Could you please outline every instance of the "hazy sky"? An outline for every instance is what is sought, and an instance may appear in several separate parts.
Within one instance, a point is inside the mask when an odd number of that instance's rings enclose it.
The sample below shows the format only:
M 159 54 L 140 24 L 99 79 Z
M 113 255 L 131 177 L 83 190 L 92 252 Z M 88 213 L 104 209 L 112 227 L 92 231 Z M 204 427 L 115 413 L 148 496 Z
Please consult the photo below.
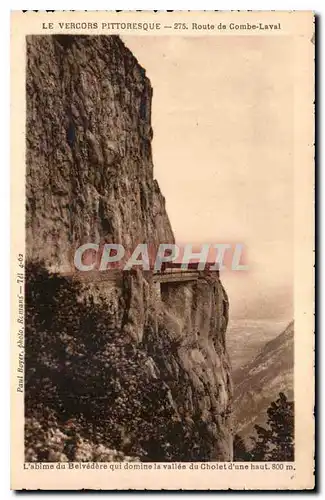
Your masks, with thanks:
M 223 272 L 222 279 L 229 296 L 232 315 L 292 318 L 293 240 L 293 88 L 290 39 L 283 37 L 218 36 L 206 37 L 130 37 L 122 38 L 145 69 L 153 87 L 153 108 L 152 115 L 154 172 L 166 199 L 167 209 L 177 241 L 181 243 L 244 243 L 247 249 L 248 272 Z

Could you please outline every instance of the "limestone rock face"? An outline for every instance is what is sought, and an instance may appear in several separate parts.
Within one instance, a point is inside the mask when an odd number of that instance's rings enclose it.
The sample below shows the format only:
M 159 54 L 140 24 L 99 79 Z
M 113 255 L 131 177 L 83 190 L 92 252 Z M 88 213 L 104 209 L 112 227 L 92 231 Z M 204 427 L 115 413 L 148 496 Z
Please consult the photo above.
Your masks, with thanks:
M 27 260 L 43 262 L 48 269 L 60 273 L 73 270 L 73 256 L 76 248 L 85 243 L 120 243 L 132 251 L 138 243 L 149 243 L 154 249 L 161 243 L 174 243 L 174 236 L 166 211 L 164 198 L 154 177 L 151 148 L 152 131 L 150 122 L 152 89 L 143 69 L 117 36 L 29 36 L 27 40 L 27 121 L 26 236 Z M 162 378 L 179 422 L 200 421 L 206 424 L 204 439 L 212 443 L 213 451 L 209 458 L 222 461 L 232 459 L 232 435 L 230 422 L 231 394 L 230 366 L 225 346 L 225 338 L 228 319 L 228 300 L 218 276 L 204 278 L 192 283 L 161 283 L 161 287 L 138 271 L 124 276 L 121 283 L 109 286 L 105 282 L 81 284 L 80 295 L 84 300 L 104 301 L 111 319 L 109 327 L 145 350 L 147 358 L 144 367 L 152 379 Z
M 144 71 L 118 37 L 56 36 L 33 36 L 27 38 L 27 173 L 27 246 L 28 256 L 42 258 L 50 268 L 61 271 L 71 269 L 73 253 L 77 247 L 85 243 L 113 242 L 122 244 L 132 252 L 137 243 L 150 242 L 154 245 L 164 241 L 171 243 L 175 240 L 165 210 L 165 201 L 154 178 L 151 150 L 152 129 L 150 124 L 152 89 Z
M 229 363 L 225 345 L 225 339 L 228 317 L 228 299 L 219 279 L 203 279 L 195 283 L 186 285 L 169 283 L 162 286 L 162 312 L 158 317 L 158 328 L 155 334 L 151 337 L 146 338 L 148 352 L 152 354 L 162 376 L 167 371 L 171 378 L 170 385 L 172 396 L 183 419 L 199 417 L 203 422 L 208 422 L 207 430 L 209 435 L 208 439 L 212 439 L 215 444 L 215 451 L 211 455 L 211 460 L 231 460 L 232 454 L 232 439 L 230 431 L 231 417 L 230 413 L 232 388 Z

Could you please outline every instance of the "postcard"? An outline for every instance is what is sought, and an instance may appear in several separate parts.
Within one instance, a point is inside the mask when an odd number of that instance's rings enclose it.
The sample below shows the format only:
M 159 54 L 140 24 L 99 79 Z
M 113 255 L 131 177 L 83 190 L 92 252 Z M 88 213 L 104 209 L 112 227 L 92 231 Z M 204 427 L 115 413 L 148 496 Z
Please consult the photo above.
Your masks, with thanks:
M 15 12 L 11 16 L 11 224 L 12 228 L 11 417 L 11 487 L 15 490 L 298 490 L 314 488 L 314 80 L 315 21 L 313 12 L 194 11 L 178 12 L 115 11 Z

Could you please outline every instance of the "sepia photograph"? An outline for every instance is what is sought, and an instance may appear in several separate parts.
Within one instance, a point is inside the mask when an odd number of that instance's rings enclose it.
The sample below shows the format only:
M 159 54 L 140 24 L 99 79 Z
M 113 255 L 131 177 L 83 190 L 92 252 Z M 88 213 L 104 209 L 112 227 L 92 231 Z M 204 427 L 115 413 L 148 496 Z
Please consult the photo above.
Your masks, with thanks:
M 276 474 L 296 480 L 297 438 L 297 369 L 297 325 L 304 310 L 300 307 L 296 263 L 306 249 L 297 250 L 297 162 L 297 39 L 286 32 L 286 17 L 226 21 L 212 15 L 210 23 L 190 18 L 168 24 L 159 16 L 131 19 L 90 17 L 62 22 L 56 15 L 21 36 L 25 57 L 19 89 L 24 92 L 21 122 L 24 145 L 21 187 L 16 193 L 23 212 L 24 242 L 15 255 L 16 277 L 16 395 L 23 407 L 23 425 L 18 438 L 23 450 L 22 465 L 25 473 L 71 471 L 115 471 L 191 470 L 212 475 L 217 471 Z M 305 310 L 312 314 L 312 297 Z M 312 245 L 312 237 L 305 237 L 306 244 Z M 312 342 L 312 330 L 304 332 Z M 312 364 L 312 350 L 306 345 Z M 311 408 L 306 398 L 306 412 Z

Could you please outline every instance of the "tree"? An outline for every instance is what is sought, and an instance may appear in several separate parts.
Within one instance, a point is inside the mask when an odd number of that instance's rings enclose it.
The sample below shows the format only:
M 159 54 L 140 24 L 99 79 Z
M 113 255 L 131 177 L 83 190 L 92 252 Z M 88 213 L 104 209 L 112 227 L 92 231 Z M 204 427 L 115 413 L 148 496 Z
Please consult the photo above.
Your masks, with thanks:
M 267 428 L 256 425 L 257 438 L 253 438 L 255 445 L 251 451 L 252 455 L 252 460 L 259 461 L 294 461 L 294 403 L 287 400 L 285 394 L 281 392 L 278 399 L 270 405 L 267 411 L 268 418 L 267 423 Z
M 251 459 L 251 454 L 247 449 L 245 442 L 242 437 L 240 437 L 237 433 L 234 438 L 233 447 L 234 462 L 235 461 L 250 461 Z
M 251 452 L 251 460 L 258 461 L 263 461 L 267 460 L 268 448 L 269 446 L 270 434 L 269 430 L 262 427 L 258 425 L 255 425 L 255 429 L 258 437 L 254 437 L 250 439 L 254 442 L 254 446 Z

